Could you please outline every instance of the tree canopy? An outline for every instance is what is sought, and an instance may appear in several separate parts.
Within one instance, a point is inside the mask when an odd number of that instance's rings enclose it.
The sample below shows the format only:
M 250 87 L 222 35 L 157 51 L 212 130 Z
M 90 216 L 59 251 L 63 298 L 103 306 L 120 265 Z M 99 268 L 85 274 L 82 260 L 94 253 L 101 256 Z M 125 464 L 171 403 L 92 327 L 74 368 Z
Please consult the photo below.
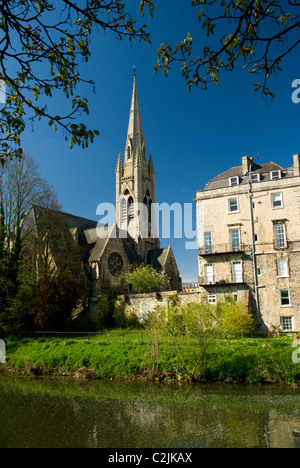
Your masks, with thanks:
M 134 293 L 158 292 L 164 289 L 168 284 L 168 280 L 167 276 L 163 273 L 161 273 L 155 269 L 150 265 L 145 265 L 141 265 L 133 269 L 128 273 L 124 273 L 122 278 L 124 285 L 131 286 Z
M 7 0 L 0 2 L 0 162 L 4 163 L 5 159 L 22 155 L 22 135 L 29 122 L 44 120 L 55 130 L 60 128 L 71 147 L 78 145 L 84 148 L 99 134 L 99 130 L 87 128 L 83 117 L 89 114 L 89 103 L 78 89 L 79 84 L 85 83 L 93 85 L 93 80 L 83 78 L 79 63 L 88 61 L 91 55 L 90 45 L 93 32 L 98 30 L 109 31 L 114 38 L 150 42 L 150 34 L 145 24 L 141 24 L 131 15 L 125 2 L 121 0 L 24 0 Z M 261 90 L 266 95 L 275 96 L 269 87 L 269 78 L 282 69 L 284 59 L 299 46 L 300 4 L 297 0 L 192 0 L 191 4 L 199 21 L 199 33 L 187 33 L 186 37 L 174 45 L 164 43 L 157 49 L 158 59 L 154 68 L 156 72 L 162 70 L 167 76 L 173 64 L 179 63 L 189 90 L 194 86 L 202 85 L 205 90 L 211 81 L 219 85 L 223 71 L 232 71 L 240 65 L 253 74 L 259 76 L 259 82 L 254 84 L 254 90 Z M 155 6 L 151 0 L 135 0 L 143 17 L 147 6 L 151 17 Z M 67 102 L 61 115 L 49 99 L 55 96 L 67 98 Z
M 196 35 L 188 33 L 186 37 L 175 45 L 162 43 L 158 50 L 158 60 L 155 67 L 156 72 L 161 69 L 167 76 L 174 63 L 180 63 L 182 76 L 186 79 L 189 91 L 193 86 L 202 85 L 205 90 L 211 81 L 219 85 L 222 72 L 232 71 L 240 64 L 251 73 L 259 76 L 260 81 L 254 84 L 254 91 L 260 90 L 266 95 L 274 97 L 274 93 L 270 90 L 268 81 L 271 76 L 282 69 L 282 63 L 286 56 L 296 49 L 300 43 L 299 35 L 300 19 L 300 3 L 295 0 L 276 1 L 262 0 L 192 0 L 191 5 L 195 10 L 199 21 L 199 27 L 204 33 L 200 47 Z
M 85 80 L 81 75 L 79 69 L 80 61 L 88 61 L 90 56 L 90 41 L 92 33 L 98 29 L 109 30 L 116 38 L 151 42 L 145 25 L 138 26 L 136 21 L 129 13 L 124 2 L 117 0 L 39 0 L 7 0 L 0 2 L 0 80 L 2 84 L 2 95 L 5 88 L 5 101 L 0 107 L 0 163 L 9 157 L 22 156 L 21 137 L 29 120 L 34 121 L 44 119 L 56 130 L 60 127 L 71 146 L 75 144 L 85 147 L 99 134 L 98 130 L 91 130 L 75 119 L 78 115 L 90 113 L 87 100 L 75 92 L 79 82 L 93 84 L 93 80 Z M 69 101 L 69 107 L 65 106 L 65 115 L 58 115 L 56 110 L 50 108 L 48 99 L 61 92 Z M 152 12 L 153 6 L 149 0 L 138 0 L 140 10 L 143 15 L 146 3 Z

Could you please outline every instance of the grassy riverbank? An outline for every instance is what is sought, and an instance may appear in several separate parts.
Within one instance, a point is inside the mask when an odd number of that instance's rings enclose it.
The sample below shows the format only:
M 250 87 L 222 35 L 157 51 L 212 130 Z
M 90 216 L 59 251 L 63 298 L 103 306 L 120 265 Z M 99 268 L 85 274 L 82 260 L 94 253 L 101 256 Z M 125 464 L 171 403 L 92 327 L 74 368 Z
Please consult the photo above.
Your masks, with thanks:
M 7 366 L 0 366 L 3 370 L 30 375 L 81 375 L 76 372 L 83 368 L 91 370 L 88 376 L 98 378 L 142 378 L 152 380 L 190 380 L 191 371 L 195 366 L 198 347 L 197 341 L 184 338 L 174 344 L 166 341 L 157 342 L 151 334 L 125 331 L 121 333 L 108 332 L 104 335 L 69 339 L 57 338 L 20 339 L 13 337 L 6 339 Z M 293 362 L 292 356 L 297 350 L 293 345 L 292 337 L 282 337 L 278 338 L 251 338 L 222 340 L 207 350 L 203 364 L 202 382 L 256 383 L 275 383 L 296 384 L 300 379 L 300 364 Z

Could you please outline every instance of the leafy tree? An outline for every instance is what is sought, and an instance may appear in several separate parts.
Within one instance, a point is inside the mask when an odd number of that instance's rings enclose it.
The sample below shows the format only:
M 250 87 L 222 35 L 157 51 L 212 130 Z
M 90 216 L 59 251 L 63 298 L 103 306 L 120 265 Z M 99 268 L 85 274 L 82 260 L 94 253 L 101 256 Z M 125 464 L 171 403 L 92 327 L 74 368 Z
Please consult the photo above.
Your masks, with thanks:
M 3 202 L 2 190 L 0 187 L 0 262 L 3 261 L 6 253 L 6 233 L 5 218 Z
M 114 324 L 113 316 L 115 311 L 116 299 L 114 296 L 109 296 L 105 295 L 98 298 L 97 309 L 97 325 L 98 329 L 109 328 L 113 328 Z
M 119 0 L 81 0 L 77 1 L 67 0 L 7 0 L 0 3 L 0 79 L 6 90 L 6 102 L 0 111 L 0 158 L 2 162 L 9 157 L 22 155 L 21 136 L 29 119 L 33 121 L 44 119 L 56 130 L 61 127 L 72 148 L 74 144 L 86 147 L 100 133 L 96 130 L 89 130 L 84 123 L 76 123 L 76 116 L 89 113 L 88 103 L 86 99 L 77 95 L 76 87 L 81 83 L 93 84 L 92 80 L 85 80 L 80 74 L 79 63 L 88 61 L 91 54 L 90 43 L 93 32 L 99 29 L 110 32 L 119 39 L 127 38 L 131 40 L 150 41 L 145 25 L 138 26 L 127 10 L 125 3 Z M 50 100 L 55 94 L 70 99 L 70 105 L 62 116 L 56 110 L 51 108 Z M 151 1 L 143 0 L 139 2 L 141 14 L 144 14 L 145 3 L 150 7 L 150 14 L 154 8 Z
M 184 305 L 179 303 L 165 307 L 158 307 L 148 316 L 147 326 L 153 333 L 153 347 L 155 351 L 152 356 L 158 361 L 158 343 L 162 347 L 170 348 L 170 345 L 174 349 L 178 360 L 178 366 L 191 380 L 196 381 L 201 380 L 205 373 L 205 360 L 208 350 L 212 348 L 221 340 L 227 338 L 229 334 L 232 338 L 253 330 L 254 323 L 252 318 L 246 309 L 229 297 L 216 305 L 191 303 Z
M 253 317 L 249 312 L 245 306 L 234 300 L 231 296 L 226 296 L 225 301 L 217 303 L 217 310 L 221 317 L 222 317 L 222 321 L 224 332 L 226 335 L 232 338 L 237 337 L 242 337 L 246 334 L 253 332 L 255 328 L 255 321 Z
M 33 330 L 32 298 L 34 297 L 36 283 L 34 275 L 32 275 L 31 267 L 24 262 L 20 261 L 17 273 L 18 275 L 15 283 L 6 278 L 6 284 L 8 287 L 8 291 L 4 307 L 0 308 L 0 328 L 6 332 L 13 333 L 22 330 Z
M 168 284 L 168 279 L 164 273 L 159 272 L 150 265 L 143 265 L 137 267 L 130 272 L 123 274 L 123 283 L 129 287 L 132 287 L 133 292 L 139 293 L 152 292 L 157 292 L 163 290 Z
M 184 306 L 180 304 L 170 307 L 157 307 L 149 316 L 147 325 L 153 332 L 153 347 L 158 349 L 157 343 L 160 343 L 168 348 L 173 347 L 178 361 L 178 367 L 193 381 L 201 380 L 205 371 L 205 357 L 208 349 L 212 347 L 218 340 L 224 336 L 224 332 L 221 325 L 221 318 L 218 314 L 216 309 L 213 305 L 207 304 L 202 304 L 190 303 Z M 186 354 L 187 349 L 190 349 L 190 353 Z
M 8 257 L 7 259 L 8 251 L 7 253 L 6 235 L 5 216 L 4 212 L 3 203 L 2 190 L 0 189 L 1 202 L 0 207 L 0 314 L 2 313 L 6 305 L 8 294 L 8 267 L 7 263 Z
M 58 331 L 67 329 L 71 327 L 72 315 L 77 308 L 81 308 L 87 297 L 87 292 L 86 283 L 83 277 L 76 276 L 67 272 L 60 272 L 52 278 L 42 279 L 38 281 L 34 297 L 32 299 L 33 312 L 35 316 L 34 321 L 37 326 L 43 330 Z
M 180 64 L 182 76 L 186 79 L 188 88 L 201 85 L 206 89 L 208 84 L 213 82 L 219 85 L 221 74 L 226 71 L 232 71 L 240 64 L 251 73 L 261 77 L 260 82 L 254 84 L 254 91 L 261 89 L 264 94 L 274 97 L 268 86 L 268 81 L 271 76 L 282 69 L 282 61 L 299 46 L 300 4 L 295 0 L 284 2 L 277 0 L 273 1 L 267 0 L 192 0 L 191 5 L 196 11 L 199 22 L 199 27 L 207 37 L 202 40 L 205 44 L 202 49 L 195 45 L 194 37 L 190 33 L 180 42 L 173 46 L 169 44 L 162 44 L 158 50 L 158 60 L 154 70 L 162 69 L 167 76 L 172 65 L 176 62 Z
M 31 271 L 31 277 L 35 284 L 34 293 L 31 299 L 33 312 L 35 316 L 34 321 L 39 328 L 50 330 L 56 329 L 60 330 L 70 326 L 75 313 L 79 313 L 83 310 L 90 291 L 90 284 L 82 261 L 83 251 L 76 243 L 65 223 L 64 215 L 58 211 L 40 207 L 35 209 L 34 230 L 28 221 L 27 227 L 29 232 L 25 237 L 22 248 L 22 264 L 27 265 L 27 269 Z

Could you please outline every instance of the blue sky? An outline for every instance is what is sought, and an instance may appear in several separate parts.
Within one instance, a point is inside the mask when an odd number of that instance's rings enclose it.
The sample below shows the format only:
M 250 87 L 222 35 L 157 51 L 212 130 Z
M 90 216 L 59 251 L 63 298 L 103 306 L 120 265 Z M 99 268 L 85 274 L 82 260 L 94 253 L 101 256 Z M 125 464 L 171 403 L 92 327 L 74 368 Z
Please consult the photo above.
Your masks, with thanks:
M 197 190 L 202 190 L 210 179 L 231 167 L 241 165 L 241 156 L 259 157 L 259 162 L 273 161 L 285 167 L 292 166 L 292 155 L 300 152 L 299 130 L 300 126 L 300 106 L 291 101 L 293 80 L 300 79 L 299 50 L 289 56 L 284 64 L 284 69 L 271 83 L 276 96 L 274 102 L 268 102 L 258 93 L 253 92 L 253 84 L 258 79 L 238 69 L 233 73 L 224 75 L 219 86 L 211 85 L 207 91 L 195 88 L 189 93 L 179 70 L 175 67 L 166 78 L 162 73 L 155 75 L 156 50 L 161 43 L 183 39 L 189 30 L 196 37 L 200 32 L 194 10 L 188 7 L 183 8 L 180 0 L 172 0 L 172 9 L 169 0 L 161 0 L 157 6 L 152 20 L 145 16 L 152 38 L 152 45 L 117 41 L 109 32 L 93 34 L 92 55 L 88 64 L 82 64 L 81 71 L 82 77 L 95 80 L 96 92 L 85 86 L 78 88 L 78 92 L 88 98 L 90 106 L 90 115 L 87 120 L 89 127 L 100 130 L 100 135 L 88 149 L 75 148 L 71 150 L 60 131 L 55 132 L 45 123 L 38 123 L 27 129 L 23 141 L 23 149 L 32 155 L 40 165 L 41 174 L 55 189 L 64 211 L 80 216 L 97 220 L 96 209 L 101 202 L 115 203 L 115 172 L 118 153 L 124 153 L 128 123 L 133 80 L 133 65 L 137 70 L 137 84 L 143 125 L 148 155 L 152 154 L 156 171 L 156 202 L 161 203 L 193 203 Z M 183 281 L 197 281 L 197 250 L 185 250 L 186 239 L 176 239 L 170 238 L 161 241 L 163 248 L 171 242 Z M 58 108 L 57 113 L 63 112 L 63 105 L 59 98 L 51 100 Z M 194 203 L 194 229 L 196 225 L 196 208 Z M 140 2 L 131 0 L 129 4 L 133 6 Z

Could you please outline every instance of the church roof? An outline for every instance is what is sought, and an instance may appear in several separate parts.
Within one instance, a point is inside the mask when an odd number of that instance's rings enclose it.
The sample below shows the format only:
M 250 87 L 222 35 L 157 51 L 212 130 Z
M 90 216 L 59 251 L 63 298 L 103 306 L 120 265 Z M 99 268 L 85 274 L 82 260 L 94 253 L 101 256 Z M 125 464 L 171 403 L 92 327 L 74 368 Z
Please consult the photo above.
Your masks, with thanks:
M 129 237 L 122 239 L 124 248 L 128 258 L 130 262 L 139 262 L 139 257 L 137 254 L 135 246 L 131 237 L 127 236 Z
M 78 231 L 82 231 L 88 229 L 96 228 L 98 222 L 84 218 L 74 215 L 66 213 L 60 211 L 42 207 L 33 206 L 30 211 L 27 215 L 22 226 L 22 230 L 23 234 L 27 232 L 31 232 L 33 229 L 38 230 L 40 226 L 42 226 L 45 221 L 50 219 L 49 216 L 59 219 L 61 224 L 64 224 L 66 228 L 72 230 L 77 229 Z
M 157 270 L 160 271 L 162 270 L 165 264 L 165 262 L 167 258 L 168 250 L 170 249 L 166 248 L 162 248 L 160 249 L 150 250 L 148 253 L 147 259 L 147 263 Z
M 91 263 L 92 262 L 96 262 L 100 259 L 106 244 L 107 240 L 107 238 L 100 238 L 98 237 L 96 242 L 89 245 L 89 249 L 84 260 L 87 262 Z

